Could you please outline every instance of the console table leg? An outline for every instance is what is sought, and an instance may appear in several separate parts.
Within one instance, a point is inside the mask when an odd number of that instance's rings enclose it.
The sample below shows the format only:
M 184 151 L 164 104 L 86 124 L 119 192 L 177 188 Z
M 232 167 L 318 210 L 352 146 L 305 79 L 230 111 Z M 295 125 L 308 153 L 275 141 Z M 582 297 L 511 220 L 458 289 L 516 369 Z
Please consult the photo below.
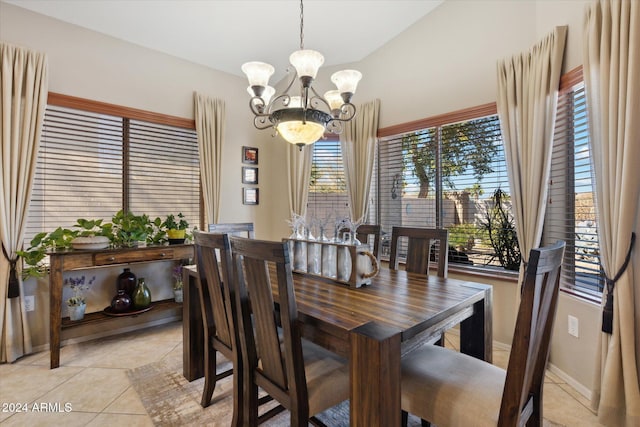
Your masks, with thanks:
M 59 256 L 50 255 L 50 274 L 49 285 L 50 307 L 50 369 L 57 368 L 60 362 L 60 340 L 62 316 L 61 308 L 62 304 L 62 288 L 63 258 Z

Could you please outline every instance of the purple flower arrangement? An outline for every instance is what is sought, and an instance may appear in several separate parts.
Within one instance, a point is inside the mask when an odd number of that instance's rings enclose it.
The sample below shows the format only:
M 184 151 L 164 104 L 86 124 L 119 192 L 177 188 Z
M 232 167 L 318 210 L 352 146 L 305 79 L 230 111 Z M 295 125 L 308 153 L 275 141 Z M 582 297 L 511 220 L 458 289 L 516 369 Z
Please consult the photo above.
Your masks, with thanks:
M 83 276 L 73 277 L 66 278 L 64 282 L 64 285 L 69 287 L 73 292 L 73 296 L 67 300 L 67 304 L 71 306 L 76 306 L 81 305 L 85 302 L 84 291 L 88 290 L 91 285 L 95 282 L 96 277 L 94 276 L 87 281 L 84 275 Z

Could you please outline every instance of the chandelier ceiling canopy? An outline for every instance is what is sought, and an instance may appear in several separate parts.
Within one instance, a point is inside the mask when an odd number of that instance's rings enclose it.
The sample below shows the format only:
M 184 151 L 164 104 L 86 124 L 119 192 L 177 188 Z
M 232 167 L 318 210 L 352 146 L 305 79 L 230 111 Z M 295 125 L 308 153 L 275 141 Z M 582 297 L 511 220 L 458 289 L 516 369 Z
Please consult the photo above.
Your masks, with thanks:
M 249 104 L 254 117 L 254 126 L 259 129 L 273 128 L 288 142 L 297 145 L 301 148 L 305 145 L 314 143 L 324 135 L 325 131 L 338 134 L 342 132 L 342 124 L 353 119 L 356 113 L 356 108 L 350 101 L 363 74 L 355 70 L 344 70 L 334 73 L 330 78 L 338 89 L 328 91 L 321 97 L 311 85 L 324 61 L 324 57 L 317 51 L 304 49 L 304 18 L 303 1 L 300 0 L 300 49 L 291 54 L 289 60 L 296 72 L 283 93 L 276 95 L 273 87 L 269 85 L 269 80 L 275 70 L 270 64 L 254 61 L 243 64 L 242 69 L 249 81 L 248 93 L 251 97 Z M 296 82 L 298 82 L 296 95 L 289 95 Z

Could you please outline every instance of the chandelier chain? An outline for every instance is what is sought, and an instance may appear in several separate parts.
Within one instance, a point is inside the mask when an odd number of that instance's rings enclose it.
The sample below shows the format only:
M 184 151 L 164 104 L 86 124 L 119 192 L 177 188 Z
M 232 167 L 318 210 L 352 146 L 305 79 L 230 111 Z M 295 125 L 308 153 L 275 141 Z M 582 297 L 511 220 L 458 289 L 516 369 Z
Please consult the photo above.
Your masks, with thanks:
M 300 50 L 304 50 L 304 35 L 303 31 L 304 25 L 304 17 L 303 4 L 303 0 L 301 0 L 300 3 Z

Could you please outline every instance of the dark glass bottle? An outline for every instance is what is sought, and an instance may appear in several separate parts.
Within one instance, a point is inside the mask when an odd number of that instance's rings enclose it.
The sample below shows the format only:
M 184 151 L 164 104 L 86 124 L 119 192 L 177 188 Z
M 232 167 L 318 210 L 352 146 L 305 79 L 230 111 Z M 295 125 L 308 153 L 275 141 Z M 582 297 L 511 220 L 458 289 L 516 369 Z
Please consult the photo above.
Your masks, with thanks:
M 117 290 L 124 290 L 126 294 L 131 298 L 136 287 L 137 281 L 136 275 L 132 272 L 131 272 L 129 268 L 124 268 L 124 271 L 118 276 L 117 281 Z
M 123 289 L 119 289 L 117 295 L 113 297 L 111 303 L 111 307 L 113 311 L 118 312 L 124 312 L 130 309 L 132 302 L 130 297 Z
M 132 299 L 133 305 L 135 309 L 141 309 L 149 307 L 151 300 L 151 296 L 150 291 L 145 282 L 145 278 L 139 278 L 138 283 L 133 293 Z

